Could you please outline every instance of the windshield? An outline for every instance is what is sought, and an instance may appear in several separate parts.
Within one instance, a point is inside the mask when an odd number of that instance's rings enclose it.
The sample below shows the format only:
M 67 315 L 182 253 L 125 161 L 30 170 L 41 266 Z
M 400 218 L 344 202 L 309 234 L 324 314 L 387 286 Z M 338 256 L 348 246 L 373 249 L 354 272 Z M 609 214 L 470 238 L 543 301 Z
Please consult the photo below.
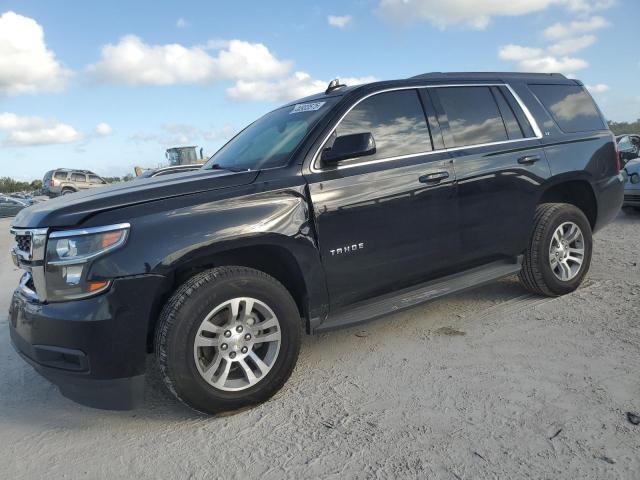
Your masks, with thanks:
M 242 170 L 254 170 L 280 167 L 287 164 L 292 154 L 306 135 L 329 109 L 329 99 L 323 101 L 298 104 L 280 108 L 265 115 L 247 127 L 210 158 L 203 168 L 207 169 L 219 168 L 237 171 Z

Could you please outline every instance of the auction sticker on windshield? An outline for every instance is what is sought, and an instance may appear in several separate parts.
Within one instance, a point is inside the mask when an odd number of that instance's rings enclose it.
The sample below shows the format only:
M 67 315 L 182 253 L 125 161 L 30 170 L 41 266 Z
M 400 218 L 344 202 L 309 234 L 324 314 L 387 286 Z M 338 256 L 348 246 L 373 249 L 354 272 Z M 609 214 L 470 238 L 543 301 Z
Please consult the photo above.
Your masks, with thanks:
M 312 111 L 316 111 L 320 109 L 326 102 L 316 102 L 300 104 L 295 104 L 290 114 L 307 112 Z

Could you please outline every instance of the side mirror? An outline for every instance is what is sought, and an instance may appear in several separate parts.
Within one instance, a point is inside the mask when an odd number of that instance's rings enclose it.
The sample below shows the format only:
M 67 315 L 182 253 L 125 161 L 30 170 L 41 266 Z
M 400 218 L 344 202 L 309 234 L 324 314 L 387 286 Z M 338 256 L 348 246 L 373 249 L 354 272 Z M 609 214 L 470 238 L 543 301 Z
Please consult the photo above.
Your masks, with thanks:
M 334 142 L 332 147 L 323 150 L 321 158 L 323 163 L 329 165 L 334 165 L 343 160 L 353 158 L 372 155 L 376 152 L 376 148 L 375 141 L 372 134 L 368 132 L 346 135 L 337 137 Z

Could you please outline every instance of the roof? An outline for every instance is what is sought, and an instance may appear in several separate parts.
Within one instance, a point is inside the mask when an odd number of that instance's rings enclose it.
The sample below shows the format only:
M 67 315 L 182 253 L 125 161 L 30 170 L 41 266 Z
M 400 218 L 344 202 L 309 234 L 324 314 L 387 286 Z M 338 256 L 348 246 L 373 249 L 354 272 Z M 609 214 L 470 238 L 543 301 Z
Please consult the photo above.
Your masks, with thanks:
M 88 174 L 94 175 L 96 174 L 92 171 L 83 169 L 67 168 L 63 168 L 65 167 L 61 168 L 56 168 L 55 170 L 51 170 L 51 172 L 56 171 L 72 172 Z
M 352 91 L 363 87 L 377 85 L 387 87 L 391 87 L 397 84 L 404 84 L 408 86 L 414 85 L 416 81 L 423 80 L 438 82 L 447 81 L 492 81 L 504 83 L 511 81 L 529 81 L 545 83 L 582 84 L 581 82 L 568 78 L 562 74 L 558 73 L 538 73 L 516 72 L 430 72 L 402 79 L 396 79 L 372 82 L 367 84 L 362 84 L 337 88 L 328 93 L 322 92 L 292 101 L 284 105 L 283 107 L 291 106 L 300 103 L 325 100 L 329 98 L 342 96 Z

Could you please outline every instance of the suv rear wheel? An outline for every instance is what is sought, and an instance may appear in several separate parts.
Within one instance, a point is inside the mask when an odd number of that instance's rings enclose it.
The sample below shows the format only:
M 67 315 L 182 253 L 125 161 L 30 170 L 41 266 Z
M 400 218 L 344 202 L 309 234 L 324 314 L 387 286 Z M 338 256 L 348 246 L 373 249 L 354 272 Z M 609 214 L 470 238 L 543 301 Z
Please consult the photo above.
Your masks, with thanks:
M 264 401 L 280 389 L 291 374 L 298 356 L 301 339 L 301 324 L 299 311 L 291 295 L 278 281 L 262 272 L 244 267 L 220 267 L 203 272 L 191 278 L 176 291 L 163 310 L 156 333 L 156 357 L 164 382 L 174 395 L 189 406 L 201 412 L 212 413 L 236 409 Z
M 582 211 L 573 205 L 560 203 L 540 204 L 536 209 L 533 232 L 520 274 L 520 278 L 525 287 L 535 293 L 550 296 L 557 296 L 572 292 L 578 288 L 588 271 L 590 265 L 592 250 L 592 236 L 590 224 Z
M 63 188 L 61 194 L 62 195 L 67 195 L 73 193 L 76 191 L 70 188 Z

